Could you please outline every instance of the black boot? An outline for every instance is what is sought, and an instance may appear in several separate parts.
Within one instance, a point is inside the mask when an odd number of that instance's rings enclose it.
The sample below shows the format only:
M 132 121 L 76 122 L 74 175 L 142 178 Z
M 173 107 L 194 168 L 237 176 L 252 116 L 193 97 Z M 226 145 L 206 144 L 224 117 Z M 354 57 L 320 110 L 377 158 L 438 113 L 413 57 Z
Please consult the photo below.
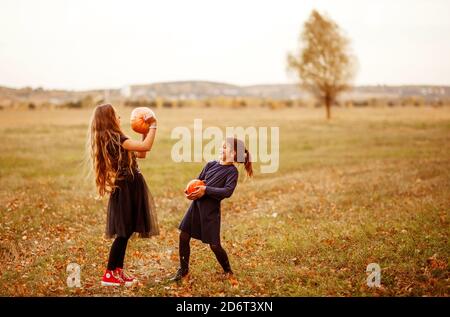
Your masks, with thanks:
M 170 277 L 170 281 L 174 282 L 178 282 L 182 280 L 183 278 L 187 276 L 189 272 L 188 269 L 184 269 L 180 267 L 177 271 L 175 275 L 171 278 Z
M 232 270 L 227 256 L 224 261 L 221 264 L 222 267 L 225 275 L 233 275 L 233 271 Z

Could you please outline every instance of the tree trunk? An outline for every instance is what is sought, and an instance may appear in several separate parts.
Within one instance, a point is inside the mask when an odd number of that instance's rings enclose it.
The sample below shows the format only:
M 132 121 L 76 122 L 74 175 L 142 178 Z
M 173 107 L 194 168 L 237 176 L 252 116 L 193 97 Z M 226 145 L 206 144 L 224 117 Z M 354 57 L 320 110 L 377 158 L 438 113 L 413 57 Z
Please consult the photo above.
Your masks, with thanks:
M 325 99 L 326 112 L 326 116 L 327 120 L 330 120 L 331 116 L 331 98 L 328 96 L 326 96 Z

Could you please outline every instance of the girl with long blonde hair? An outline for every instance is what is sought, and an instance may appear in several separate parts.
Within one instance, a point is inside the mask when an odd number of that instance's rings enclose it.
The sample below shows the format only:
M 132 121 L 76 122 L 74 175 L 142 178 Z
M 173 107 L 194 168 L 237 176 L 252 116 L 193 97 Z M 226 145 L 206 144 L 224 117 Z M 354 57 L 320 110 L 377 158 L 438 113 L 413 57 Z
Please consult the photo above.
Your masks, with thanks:
M 156 135 L 157 121 L 155 117 L 144 118 L 151 124 L 149 132 L 143 136 L 141 141 L 131 139 L 124 134 L 120 126 L 120 118 L 111 104 L 104 104 L 96 107 L 93 112 L 88 133 L 87 150 L 94 176 L 97 193 L 101 197 L 109 195 L 107 210 L 106 237 L 115 239 L 111 247 L 107 267 L 101 280 L 102 286 L 118 286 L 122 285 L 129 286 L 138 280 L 123 271 L 123 265 L 128 239 L 135 233 L 146 238 L 159 234 L 154 202 L 144 178 L 139 169 L 136 158 L 146 158 L 146 152 L 151 150 Z

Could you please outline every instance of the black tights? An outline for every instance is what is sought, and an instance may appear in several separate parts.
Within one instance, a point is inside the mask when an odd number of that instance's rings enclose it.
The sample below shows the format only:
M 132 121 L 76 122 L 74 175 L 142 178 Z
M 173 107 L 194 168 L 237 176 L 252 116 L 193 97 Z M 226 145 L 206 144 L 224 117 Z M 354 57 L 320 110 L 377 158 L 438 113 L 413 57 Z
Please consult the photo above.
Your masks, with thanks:
M 125 255 L 128 241 L 129 240 L 129 236 L 127 237 L 116 237 L 111 247 L 107 268 L 109 270 L 114 270 L 117 268 L 123 268 L 124 260 Z
M 179 239 L 179 248 L 180 266 L 182 270 L 187 271 L 189 270 L 190 244 L 190 238 L 191 238 L 189 234 L 183 231 L 181 231 Z M 220 243 L 218 244 L 210 244 L 210 248 L 214 253 L 218 261 L 226 273 L 230 273 L 232 272 L 229 261 L 226 251 L 222 247 Z

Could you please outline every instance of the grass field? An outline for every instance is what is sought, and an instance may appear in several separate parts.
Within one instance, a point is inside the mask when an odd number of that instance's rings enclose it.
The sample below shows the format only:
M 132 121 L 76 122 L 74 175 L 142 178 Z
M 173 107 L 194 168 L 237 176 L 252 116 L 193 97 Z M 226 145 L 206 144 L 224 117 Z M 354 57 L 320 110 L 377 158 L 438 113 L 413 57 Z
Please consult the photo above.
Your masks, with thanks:
M 132 239 L 127 252 L 126 267 L 141 280 L 141 285 L 130 289 L 108 289 L 100 287 L 100 278 L 105 267 L 111 241 L 103 238 L 107 198 L 96 202 L 93 187 L 83 181 L 80 169 L 90 110 L 24 111 L 0 111 L 0 295 L 5 296 L 91 296 L 393 296 L 449 296 L 450 135 L 450 108 L 406 108 L 335 109 L 330 123 L 324 120 L 324 110 L 300 108 L 271 111 L 267 109 L 162 109 L 158 111 L 159 129 L 153 150 L 139 165 L 155 198 L 161 229 L 160 236 L 147 240 Z M 240 285 L 234 287 L 222 276 L 220 268 L 208 246 L 196 241 L 192 243 L 191 278 L 180 285 L 166 283 L 167 277 L 176 270 L 178 263 L 178 225 L 189 203 L 181 194 L 186 182 L 198 175 L 204 163 L 174 163 L 170 158 L 170 150 L 175 141 L 170 139 L 170 132 L 176 126 L 192 127 L 194 118 L 204 118 L 203 126 L 280 126 L 280 170 L 273 174 L 256 174 L 252 181 L 241 178 L 233 197 L 222 202 L 222 240 Z M 381 288 L 367 288 L 365 267 L 373 261 L 381 266 Z M 71 261 L 81 265 L 81 288 L 68 288 L 66 267 Z M 137 138 L 126 119 L 122 119 L 126 133 Z M 128 118 L 131 109 L 118 109 L 122 118 Z

